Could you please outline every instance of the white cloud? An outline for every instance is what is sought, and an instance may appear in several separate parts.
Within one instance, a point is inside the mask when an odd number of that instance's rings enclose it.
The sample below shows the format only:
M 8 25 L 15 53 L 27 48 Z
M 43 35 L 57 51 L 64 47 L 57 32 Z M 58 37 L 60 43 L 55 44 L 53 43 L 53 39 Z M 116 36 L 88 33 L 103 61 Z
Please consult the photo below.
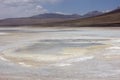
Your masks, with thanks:
M 43 3 L 44 2 L 55 3 L 61 0 L 0 0 L 0 3 L 8 4 L 19 3 Z
M 46 10 L 41 4 L 46 3 L 52 3 L 50 4 L 56 3 L 62 0 L 0 0 L 0 19 L 4 18 L 19 17 L 25 17 L 34 15 L 47 12 L 47 8 Z

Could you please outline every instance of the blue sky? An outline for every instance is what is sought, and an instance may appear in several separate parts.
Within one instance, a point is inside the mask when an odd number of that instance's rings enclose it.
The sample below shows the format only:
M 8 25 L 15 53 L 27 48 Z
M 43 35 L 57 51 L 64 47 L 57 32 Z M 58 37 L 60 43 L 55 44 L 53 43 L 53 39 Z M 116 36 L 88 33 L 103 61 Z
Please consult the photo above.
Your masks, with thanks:
M 63 0 L 62 2 L 52 5 L 52 6 L 47 4 L 43 6 L 46 8 L 51 12 L 56 12 L 71 13 L 77 13 L 82 14 L 90 11 L 97 10 L 102 11 L 111 10 L 119 6 L 120 6 L 120 0 Z
M 53 12 L 66 13 L 73 14 L 75 13 L 82 14 L 86 13 L 90 11 L 97 10 L 102 11 L 111 10 L 119 6 L 120 6 L 120 0 L 0 0 L 0 19 L 8 18 L 19 17 L 26 17 L 30 16 L 44 13 L 49 12 Z

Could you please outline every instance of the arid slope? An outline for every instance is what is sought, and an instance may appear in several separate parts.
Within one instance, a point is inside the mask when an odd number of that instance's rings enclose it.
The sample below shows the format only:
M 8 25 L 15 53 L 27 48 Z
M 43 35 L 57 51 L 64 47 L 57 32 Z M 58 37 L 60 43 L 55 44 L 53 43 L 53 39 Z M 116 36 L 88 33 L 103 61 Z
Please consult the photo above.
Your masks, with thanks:
M 56 25 L 60 24 L 58 25 L 62 24 L 60 25 L 71 26 L 120 26 L 120 9 L 117 9 L 112 11 L 98 16 L 92 17 L 81 19 L 66 21 L 58 23 L 56 23 Z

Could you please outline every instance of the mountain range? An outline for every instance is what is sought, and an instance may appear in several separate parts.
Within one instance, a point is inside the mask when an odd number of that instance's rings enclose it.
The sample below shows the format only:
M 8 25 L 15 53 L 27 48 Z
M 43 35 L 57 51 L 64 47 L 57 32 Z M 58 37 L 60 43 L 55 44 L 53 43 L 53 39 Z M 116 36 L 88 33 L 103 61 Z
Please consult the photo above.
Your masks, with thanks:
M 11 18 L 0 20 L 0 26 L 26 26 L 26 25 L 30 26 L 28 25 L 33 26 L 31 25 L 38 26 L 120 26 L 120 8 L 117 8 L 117 9 L 107 12 L 94 11 L 88 12 L 89 13 L 83 15 L 75 14 L 68 14 L 52 13 L 46 13 L 33 16 L 29 17 L 19 18 Z
M 41 14 L 29 17 L 19 18 L 11 18 L 0 20 L 0 26 L 15 26 L 30 25 L 38 25 L 47 23 L 56 22 L 64 21 L 69 20 L 77 19 L 81 18 L 81 16 L 76 14 L 69 15 L 54 13 L 43 13 L 45 14 Z
M 41 19 L 50 19 L 51 17 L 51 19 L 55 18 L 66 19 L 74 19 L 81 18 L 81 15 L 75 14 L 67 14 L 53 13 L 43 13 L 45 14 L 41 14 L 30 17 L 30 18 Z
M 62 22 L 56 23 L 57 25 L 61 25 L 64 26 L 62 25 L 67 26 L 98 26 L 103 27 L 101 26 L 107 27 L 111 27 L 109 26 L 113 27 L 111 26 L 115 27 L 113 26 L 120 27 L 120 8 L 117 8 L 117 9 L 110 11 L 106 13 L 101 14 L 96 16 L 84 18 L 82 19 L 71 20 Z M 54 24 L 55 26 L 55 23 Z

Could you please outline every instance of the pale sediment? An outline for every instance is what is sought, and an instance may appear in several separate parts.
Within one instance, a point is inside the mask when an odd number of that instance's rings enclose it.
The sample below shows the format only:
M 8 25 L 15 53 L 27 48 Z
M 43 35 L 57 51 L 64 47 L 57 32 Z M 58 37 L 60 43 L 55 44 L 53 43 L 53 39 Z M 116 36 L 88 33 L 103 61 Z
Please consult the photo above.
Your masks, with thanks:
M 70 29 L 66 28 L 61 30 L 56 28 L 56 29 L 47 28 L 39 29 L 40 28 L 36 29 L 19 28 L 19 31 L 16 31 L 17 29 L 14 31 L 9 31 L 10 34 L 1 35 L 0 38 L 0 79 L 3 80 L 55 80 L 119 80 L 120 78 L 120 54 L 119 56 L 120 51 L 119 46 L 120 48 L 120 34 L 118 28 L 117 30 L 101 29 L 94 28 L 90 29 L 86 28 L 76 28 L 78 29 L 72 28 Z M 88 45 L 90 42 L 89 46 L 84 46 L 87 44 Z
M 91 58 L 92 55 L 94 58 L 94 53 L 97 53 L 95 52 L 100 51 L 109 46 L 107 45 L 97 45 L 99 46 L 95 46 L 84 48 L 77 48 L 79 47 L 75 48 L 74 47 L 72 48 L 73 47 L 69 48 L 65 48 L 61 51 L 59 55 L 53 54 L 35 54 L 33 51 L 33 54 L 25 53 L 20 53 L 14 52 L 13 48 L 11 51 L 9 49 L 7 53 L 7 51 L 4 52 L 6 53 L 0 56 L 5 58 L 5 59 L 9 60 L 14 63 L 20 64 L 22 62 L 23 63 L 25 63 L 20 65 L 26 66 L 25 65 L 25 64 L 31 66 L 29 65 L 37 67 L 46 65 L 55 63 L 61 61 L 68 60 L 66 61 L 74 60 L 72 61 L 71 62 L 77 61 L 76 62 L 79 60 L 80 61 L 84 60 L 83 61 L 88 59 Z

